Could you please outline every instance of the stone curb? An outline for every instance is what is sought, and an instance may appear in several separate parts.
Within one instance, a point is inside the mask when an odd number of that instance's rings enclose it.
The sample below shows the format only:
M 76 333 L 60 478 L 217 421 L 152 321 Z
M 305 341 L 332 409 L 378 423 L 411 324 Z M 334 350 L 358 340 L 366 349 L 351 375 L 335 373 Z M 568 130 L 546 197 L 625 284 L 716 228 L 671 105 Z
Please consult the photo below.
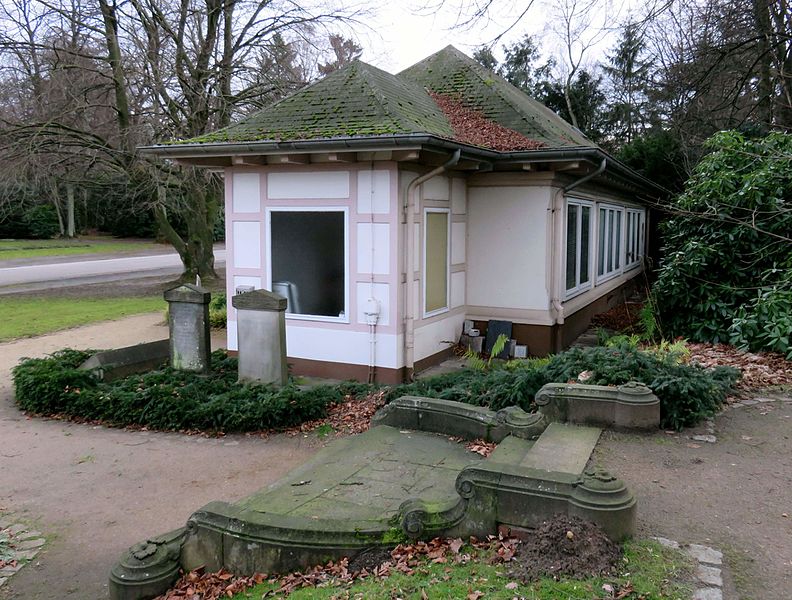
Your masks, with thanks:
M 18 561 L 14 566 L 8 565 L 0 568 L 0 588 L 4 585 L 8 580 L 36 556 L 47 542 L 40 532 L 30 529 L 26 525 L 16 522 L 8 517 L 3 517 L 0 521 L 0 534 L 7 536 L 12 544 L 11 550 L 12 554 L 10 561 Z
M 694 575 L 696 588 L 693 593 L 692 600 L 723 600 L 723 590 L 722 566 L 723 556 L 721 552 L 710 547 L 697 544 L 680 545 L 678 542 L 661 537 L 652 537 L 653 540 L 666 547 L 681 550 L 693 559 L 695 566 Z

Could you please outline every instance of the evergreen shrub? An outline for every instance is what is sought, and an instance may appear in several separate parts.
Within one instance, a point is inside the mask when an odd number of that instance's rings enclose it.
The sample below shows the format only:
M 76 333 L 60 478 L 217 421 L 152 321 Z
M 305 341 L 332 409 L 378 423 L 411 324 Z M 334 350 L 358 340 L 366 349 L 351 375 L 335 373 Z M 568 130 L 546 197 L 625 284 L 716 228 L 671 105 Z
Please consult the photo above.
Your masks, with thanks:
M 242 385 L 237 383 L 237 361 L 219 350 L 212 354 L 212 372 L 208 375 L 192 374 L 167 367 L 108 383 L 97 382 L 90 373 L 76 368 L 92 353 L 64 350 L 42 359 L 27 359 L 13 369 L 16 401 L 22 409 L 35 413 L 101 421 L 115 425 L 138 425 L 160 430 L 192 430 L 237 432 L 284 428 L 325 416 L 328 407 L 349 395 L 361 397 L 381 387 L 351 382 L 302 389 L 292 381 L 281 388 L 265 385 Z M 720 407 L 739 376 L 739 371 L 730 367 L 705 368 L 680 362 L 677 353 L 644 351 L 627 342 L 615 346 L 572 349 L 544 360 L 497 362 L 487 369 L 467 369 L 385 389 L 387 401 L 407 394 L 458 401 L 497 410 L 514 405 L 533 412 L 535 394 L 545 383 L 575 381 L 582 372 L 588 372 L 587 384 L 616 385 L 638 380 L 649 386 L 660 399 L 662 427 L 679 429 L 696 424 L 700 419 L 710 416 Z

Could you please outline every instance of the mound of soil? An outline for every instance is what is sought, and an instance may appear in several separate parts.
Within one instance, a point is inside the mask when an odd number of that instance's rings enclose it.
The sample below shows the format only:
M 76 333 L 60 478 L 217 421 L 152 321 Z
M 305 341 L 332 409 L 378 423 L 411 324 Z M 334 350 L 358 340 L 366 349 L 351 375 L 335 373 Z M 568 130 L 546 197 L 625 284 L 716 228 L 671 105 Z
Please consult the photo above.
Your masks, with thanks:
M 392 547 L 386 547 L 376 546 L 363 550 L 351 558 L 348 563 L 348 568 L 350 572 L 357 573 L 364 570 L 372 571 L 387 561 L 391 560 Z
M 560 514 L 541 524 L 531 536 L 524 538 L 518 549 L 515 559 L 511 564 L 510 576 L 524 582 L 534 581 L 544 576 L 556 577 L 565 576 L 580 578 L 610 574 L 616 571 L 621 557 L 621 547 L 609 539 L 597 525 L 579 518 Z

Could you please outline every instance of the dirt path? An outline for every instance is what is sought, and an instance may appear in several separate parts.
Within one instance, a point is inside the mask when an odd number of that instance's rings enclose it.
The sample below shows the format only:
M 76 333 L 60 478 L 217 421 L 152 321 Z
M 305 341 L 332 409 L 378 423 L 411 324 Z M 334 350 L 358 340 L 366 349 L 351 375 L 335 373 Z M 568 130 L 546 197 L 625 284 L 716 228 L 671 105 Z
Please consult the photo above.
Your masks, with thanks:
M 93 325 L 40 337 L 0 345 L 0 510 L 31 524 L 50 539 L 42 553 L 0 588 L 0 597 L 23 600 L 56 599 L 94 600 L 106 597 L 109 568 L 127 547 L 147 537 L 181 526 L 193 511 L 213 499 L 237 500 L 268 484 L 311 456 L 320 445 L 316 438 L 230 436 L 218 439 L 147 432 L 134 432 L 25 417 L 12 405 L 9 369 L 23 356 L 39 356 L 67 346 L 79 348 L 110 348 L 159 339 L 168 335 L 159 314 L 136 316 L 114 322 Z
M 792 396 L 775 395 L 781 400 L 727 410 L 715 419 L 716 443 L 693 441 L 689 436 L 705 431 L 699 430 L 670 435 L 663 433 L 644 436 L 606 432 L 598 446 L 597 459 L 629 483 L 638 499 L 639 534 L 664 536 L 684 543 L 702 543 L 722 550 L 729 572 L 724 590 L 726 599 L 786 600 L 792 597 Z

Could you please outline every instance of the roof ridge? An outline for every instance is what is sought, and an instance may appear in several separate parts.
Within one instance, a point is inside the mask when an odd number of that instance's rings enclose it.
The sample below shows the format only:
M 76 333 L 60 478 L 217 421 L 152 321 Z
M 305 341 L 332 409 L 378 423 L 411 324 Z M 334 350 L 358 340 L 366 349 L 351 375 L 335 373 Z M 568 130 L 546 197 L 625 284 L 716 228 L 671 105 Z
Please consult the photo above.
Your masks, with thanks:
M 367 77 L 361 77 L 361 79 L 370 91 L 377 102 L 383 116 L 385 116 L 392 125 L 400 125 L 388 109 L 387 99 L 384 93 Z M 385 74 L 390 75 L 385 71 L 357 59 L 356 62 L 361 66 L 370 68 Z M 367 75 L 373 74 L 366 69 L 360 69 Z
M 554 111 L 525 92 L 515 86 L 499 74 L 486 68 L 474 59 L 466 55 L 454 47 L 451 46 L 462 58 L 470 71 L 485 85 L 489 85 L 482 75 L 482 71 L 495 77 L 508 87 L 506 89 L 513 88 L 525 96 L 525 98 L 535 103 L 539 109 L 547 111 L 558 118 L 563 118 Z M 530 124 L 528 117 L 511 101 L 499 86 L 488 86 L 505 102 L 518 114 L 521 120 L 527 124 Z M 580 130 L 573 125 L 569 124 L 572 127 L 586 139 L 588 139 Z M 558 134 L 564 137 L 562 132 Z

